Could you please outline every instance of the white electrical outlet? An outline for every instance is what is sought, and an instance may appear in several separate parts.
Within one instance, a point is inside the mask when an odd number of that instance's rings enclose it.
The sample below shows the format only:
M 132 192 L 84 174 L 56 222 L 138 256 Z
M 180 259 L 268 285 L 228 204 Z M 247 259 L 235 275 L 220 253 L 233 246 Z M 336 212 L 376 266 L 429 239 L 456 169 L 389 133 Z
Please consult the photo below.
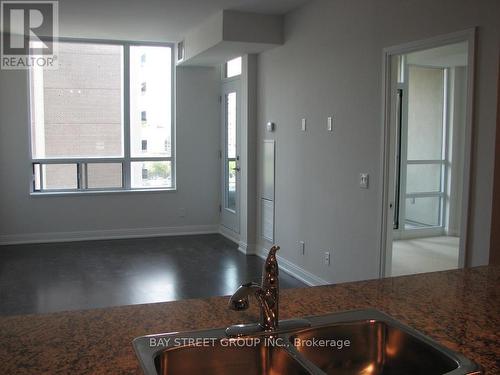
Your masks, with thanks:
M 183 218 L 186 217 L 186 209 L 184 208 L 179 208 L 178 212 L 179 216 L 179 217 Z
M 330 251 L 329 253 L 328 251 L 324 253 L 324 261 L 325 265 L 329 266 L 331 262 Z
M 305 242 L 303 241 L 299 241 L 299 247 L 298 245 L 299 251 L 299 255 L 304 256 L 305 254 Z

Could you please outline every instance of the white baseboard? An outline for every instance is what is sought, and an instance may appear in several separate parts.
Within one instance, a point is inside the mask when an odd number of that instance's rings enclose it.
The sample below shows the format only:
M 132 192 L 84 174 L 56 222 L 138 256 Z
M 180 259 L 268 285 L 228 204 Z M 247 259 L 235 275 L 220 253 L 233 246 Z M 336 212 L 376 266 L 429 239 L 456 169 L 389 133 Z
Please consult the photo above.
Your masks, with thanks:
M 237 233 L 226 227 L 222 225 L 219 225 L 218 228 L 218 233 L 219 233 L 228 239 L 238 244 L 240 243 L 240 237 L 239 233 Z
M 244 254 L 247 255 L 256 255 L 256 246 L 254 245 L 248 244 L 243 241 L 240 241 L 239 243 L 238 250 Z
M 448 236 L 456 237 L 460 237 L 460 230 L 456 228 L 454 229 L 449 229 L 445 231 L 445 235 Z
M 309 286 L 314 286 L 330 284 L 330 283 L 316 276 L 282 257 L 277 256 L 278 263 L 280 269 L 297 279 L 303 282 Z M 268 253 L 268 249 L 263 248 L 255 254 L 264 259 L 266 259 Z
M 137 238 L 158 237 L 167 236 L 186 235 L 205 234 L 218 233 L 219 229 L 218 225 L 194 225 L 192 226 L 170 227 L 136 228 L 87 231 L 64 232 L 32 233 L 9 235 L 0 235 L 0 245 L 39 243 L 68 242 L 94 240 Z

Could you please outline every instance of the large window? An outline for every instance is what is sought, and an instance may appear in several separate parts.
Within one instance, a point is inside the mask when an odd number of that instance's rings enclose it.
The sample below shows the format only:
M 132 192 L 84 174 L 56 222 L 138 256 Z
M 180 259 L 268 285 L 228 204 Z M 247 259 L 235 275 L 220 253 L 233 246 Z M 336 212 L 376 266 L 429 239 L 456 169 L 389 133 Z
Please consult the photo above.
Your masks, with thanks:
M 444 226 L 444 212 L 446 195 L 447 155 L 447 116 L 446 112 L 447 92 L 447 68 L 426 67 L 414 65 L 407 65 L 408 83 L 408 108 L 406 134 L 406 156 L 403 160 L 406 171 L 406 193 L 404 205 L 406 230 Z
M 139 45 L 131 43 L 93 43 L 69 41 L 61 41 L 59 47 L 59 70 L 50 70 L 34 67 L 30 72 L 31 110 L 31 141 L 33 177 L 32 190 L 38 192 L 110 191 L 145 189 L 170 189 L 175 187 L 175 173 L 173 122 L 173 70 L 172 45 Z

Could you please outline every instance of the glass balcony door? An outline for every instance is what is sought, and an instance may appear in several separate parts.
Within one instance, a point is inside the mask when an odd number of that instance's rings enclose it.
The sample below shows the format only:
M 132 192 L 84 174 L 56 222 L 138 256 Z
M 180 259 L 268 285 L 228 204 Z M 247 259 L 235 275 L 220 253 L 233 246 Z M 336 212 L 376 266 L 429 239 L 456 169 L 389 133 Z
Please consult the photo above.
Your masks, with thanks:
M 239 233 L 239 205 L 240 167 L 239 149 L 240 105 L 240 100 L 239 80 L 236 79 L 223 82 L 221 95 L 222 143 L 221 157 L 222 163 L 222 188 L 221 217 L 221 224 L 236 233 Z
M 441 68 L 408 65 L 406 71 L 408 83 L 407 87 L 405 119 L 402 128 L 402 141 L 401 159 L 401 192 L 399 204 L 401 222 L 405 225 L 399 229 L 407 230 L 444 227 L 444 211 L 445 207 L 447 166 L 446 159 L 447 139 L 446 126 L 446 91 L 447 69 Z

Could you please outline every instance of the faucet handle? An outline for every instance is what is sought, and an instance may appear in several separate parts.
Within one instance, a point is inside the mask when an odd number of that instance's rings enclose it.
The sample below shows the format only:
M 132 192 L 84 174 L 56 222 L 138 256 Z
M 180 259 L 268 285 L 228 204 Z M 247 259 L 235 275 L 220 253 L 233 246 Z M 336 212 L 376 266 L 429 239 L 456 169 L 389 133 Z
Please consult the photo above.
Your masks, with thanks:
M 256 291 L 260 290 L 260 286 L 253 282 L 248 282 L 250 283 L 243 284 L 238 288 L 236 292 L 232 295 L 229 301 L 229 308 L 236 311 L 240 311 L 245 310 L 249 308 L 249 296 Z
M 232 310 L 239 311 L 247 310 L 249 307 L 249 300 L 247 296 L 246 298 L 245 298 L 238 300 L 231 300 L 230 303 L 230 307 Z

